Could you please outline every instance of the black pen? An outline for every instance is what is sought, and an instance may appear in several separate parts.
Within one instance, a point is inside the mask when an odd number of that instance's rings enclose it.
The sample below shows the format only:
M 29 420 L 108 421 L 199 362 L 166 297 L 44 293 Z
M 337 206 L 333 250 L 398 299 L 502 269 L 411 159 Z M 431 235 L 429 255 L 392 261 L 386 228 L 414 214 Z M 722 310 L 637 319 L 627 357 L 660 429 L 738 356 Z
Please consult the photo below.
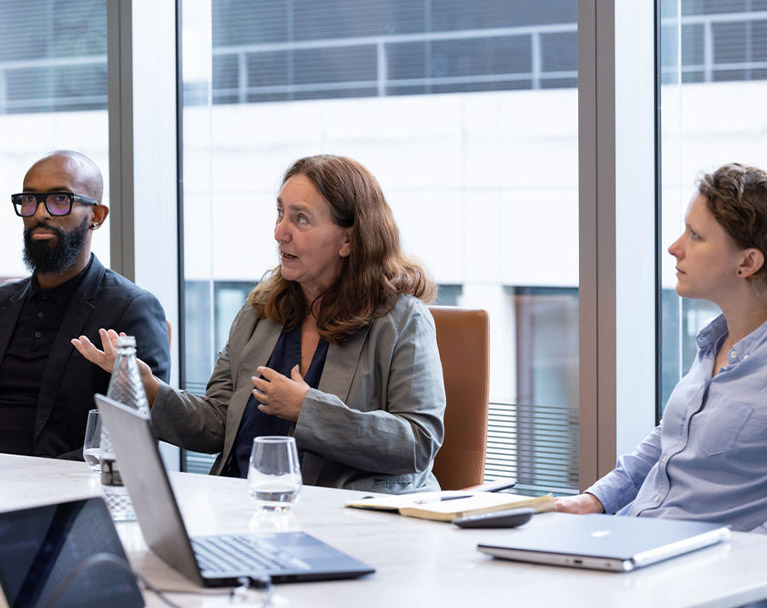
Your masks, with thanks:
M 515 485 L 515 481 L 507 480 L 502 480 L 504 481 L 492 482 L 479 486 L 473 489 L 474 494 L 450 495 L 441 497 L 440 501 L 452 500 L 464 498 L 469 498 L 475 496 L 480 493 L 491 493 L 496 492 L 513 487 Z
M 496 492 L 513 487 L 515 484 L 515 480 L 509 479 L 502 479 L 469 488 L 464 489 L 474 492 L 471 494 L 465 494 L 447 495 L 436 498 L 428 498 L 416 501 L 416 504 L 424 504 L 434 502 L 439 502 L 473 497 L 481 493 L 491 493 Z
M 463 489 L 464 491 L 481 492 L 498 492 L 515 486 L 516 480 L 507 478 L 489 482 Z
M 474 494 L 462 494 L 458 495 L 449 495 L 437 497 L 419 499 L 415 501 L 415 504 L 424 504 L 433 503 L 466 498 L 470 498 L 474 496 Z
M 466 498 L 470 498 L 475 495 L 471 494 L 467 494 L 465 495 L 455 495 L 443 496 L 439 498 L 439 501 L 445 501 L 461 499 Z

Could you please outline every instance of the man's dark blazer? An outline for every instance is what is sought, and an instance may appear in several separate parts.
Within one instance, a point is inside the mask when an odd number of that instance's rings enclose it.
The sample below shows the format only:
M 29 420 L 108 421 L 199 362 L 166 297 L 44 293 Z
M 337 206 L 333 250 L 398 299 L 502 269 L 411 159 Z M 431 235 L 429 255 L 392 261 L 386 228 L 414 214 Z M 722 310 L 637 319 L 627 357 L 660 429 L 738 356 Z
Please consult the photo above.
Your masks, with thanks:
M 91 264 L 71 299 L 51 350 L 40 387 L 34 427 L 33 454 L 39 456 L 80 458 L 88 411 L 95 407 L 93 395 L 97 392 L 106 393 L 111 375 L 85 359 L 70 343 L 71 339 L 84 334 L 100 348 L 99 328 L 114 329 L 136 337 L 138 357 L 147 363 L 159 378 L 168 381 L 170 369 L 169 339 L 165 313 L 157 298 L 120 275 L 105 268 L 94 255 Z M 29 291 L 32 277 L 0 286 L 0 366 L 9 345 L 19 316 Z

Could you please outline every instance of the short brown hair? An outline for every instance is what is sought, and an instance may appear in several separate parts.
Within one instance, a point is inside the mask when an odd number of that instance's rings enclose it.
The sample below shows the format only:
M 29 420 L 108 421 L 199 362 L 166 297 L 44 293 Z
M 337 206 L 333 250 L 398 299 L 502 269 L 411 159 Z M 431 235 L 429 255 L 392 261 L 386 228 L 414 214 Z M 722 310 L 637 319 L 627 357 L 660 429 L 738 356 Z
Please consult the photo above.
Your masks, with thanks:
M 307 303 L 299 285 L 282 277 L 279 266 L 270 271 L 251 293 L 248 300 L 258 316 L 278 322 L 290 329 L 301 323 L 311 307 L 316 306 L 317 326 L 320 336 L 332 343 L 342 341 L 390 310 L 400 295 L 410 294 L 428 303 L 434 300 L 436 287 L 419 264 L 405 257 L 401 250 L 399 233 L 390 208 L 376 179 L 363 165 L 346 157 L 327 155 L 318 155 L 299 159 L 284 173 L 282 186 L 294 175 L 303 175 L 309 179 L 329 205 L 333 222 L 341 227 L 350 228 L 350 255 L 343 260 L 343 267 L 335 284 L 315 302 Z
M 715 218 L 741 249 L 756 248 L 767 258 L 767 173 L 761 169 L 736 163 L 731 163 L 722 166 L 712 173 L 704 175 L 699 181 L 698 190 L 706 199 L 708 208 Z M 757 272 L 748 279 L 767 281 L 767 264 L 763 264 Z

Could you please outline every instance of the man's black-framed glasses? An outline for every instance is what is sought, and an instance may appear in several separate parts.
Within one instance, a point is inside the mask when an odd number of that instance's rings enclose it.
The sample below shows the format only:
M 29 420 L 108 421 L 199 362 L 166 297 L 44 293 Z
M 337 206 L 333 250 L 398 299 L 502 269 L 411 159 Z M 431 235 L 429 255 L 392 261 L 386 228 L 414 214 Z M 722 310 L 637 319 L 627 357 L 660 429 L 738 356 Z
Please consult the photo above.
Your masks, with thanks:
M 11 195 L 11 200 L 17 215 L 23 217 L 33 217 L 40 203 L 44 204 L 47 211 L 51 216 L 58 217 L 68 215 L 71 211 L 73 202 L 95 206 L 99 204 L 95 199 L 87 196 L 70 192 L 50 192 L 46 193 L 26 192 Z

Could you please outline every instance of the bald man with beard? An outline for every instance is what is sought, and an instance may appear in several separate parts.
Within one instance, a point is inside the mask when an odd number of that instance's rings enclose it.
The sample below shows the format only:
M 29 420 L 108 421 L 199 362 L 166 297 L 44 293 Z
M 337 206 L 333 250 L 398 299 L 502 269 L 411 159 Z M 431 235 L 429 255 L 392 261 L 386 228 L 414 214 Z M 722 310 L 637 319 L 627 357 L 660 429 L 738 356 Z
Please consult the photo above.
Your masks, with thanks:
M 150 365 L 154 374 L 168 381 L 170 357 L 165 313 L 156 297 L 118 274 L 104 267 L 90 251 L 93 233 L 105 222 L 109 209 L 102 204 L 103 182 L 100 170 L 90 158 L 75 151 L 59 150 L 48 154 L 32 165 L 24 177 L 23 192 L 12 195 L 12 203 L 24 226 L 24 261 L 32 276 L 0 287 L 0 452 L 28 455 L 80 459 L 88 411 L 94 407 L 93 393 L 106 393 L 111 376 L 83 358 L 70 343 L 71 337 L 84 335 L 100 343 L 98 328 L 113 328 L 136 337 L 138 356 Z

